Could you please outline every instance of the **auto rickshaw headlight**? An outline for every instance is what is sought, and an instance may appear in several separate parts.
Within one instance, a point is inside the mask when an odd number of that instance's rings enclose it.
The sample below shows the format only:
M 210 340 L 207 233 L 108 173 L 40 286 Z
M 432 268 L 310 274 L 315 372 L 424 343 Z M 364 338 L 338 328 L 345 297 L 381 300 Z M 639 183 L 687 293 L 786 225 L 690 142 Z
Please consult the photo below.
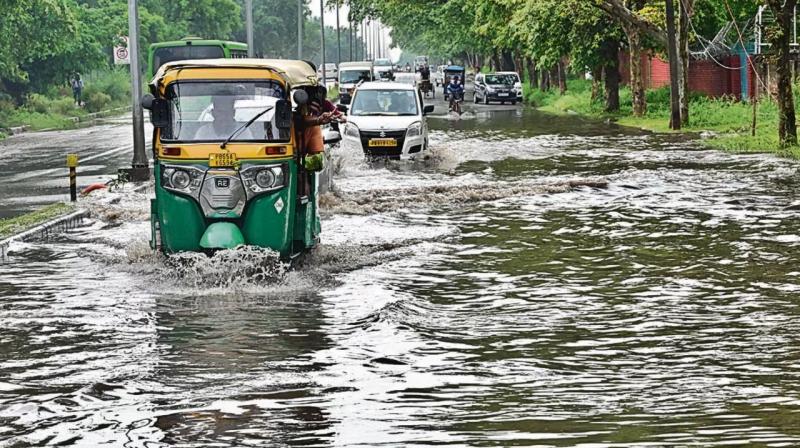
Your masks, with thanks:
M 284 165 L 249 165 L 242 168 L 240 172 L 243 181 L 249 196 L 255 195 L 266 192 L 277 190 L 284 187 L 286 183 L 286 179 Z
M 186 194 L 193 196 L 197 196 L 201 186 L 205 171 L 196 167 L 188 166 L 162 165 L 161 170 L 161 183 L 164 188 L 168 190 Z
M 255 177 L 255 181 L 258 186 L 265 189 L 272 188 L 274 185 L 276 178 L 272 170 L 268 169 L 263 169 L 258 171 Z
M 174 188 L 181 190 L 183 190 L 189 187 L 191 182 L 191 176 L 186 171 L 182 170 L 176 170 L 171 177 L 171 183 Z

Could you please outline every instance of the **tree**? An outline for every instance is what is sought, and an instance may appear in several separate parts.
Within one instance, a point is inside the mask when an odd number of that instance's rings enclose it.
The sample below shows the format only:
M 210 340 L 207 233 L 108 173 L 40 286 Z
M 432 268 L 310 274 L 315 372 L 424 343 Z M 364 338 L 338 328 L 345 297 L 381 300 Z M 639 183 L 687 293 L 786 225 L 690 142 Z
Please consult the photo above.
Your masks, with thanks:
M 790 46 L 793 21 L 797 0 L 767 0 L 767 5 L 775 17 L 775 23 L 769 27 L 767 34 L 773 50 L 776 67 L 777 83 L 777 95 L 779 114 L 778 134 L 780 146 L 797 145 L 796 119 L 793 100 Z

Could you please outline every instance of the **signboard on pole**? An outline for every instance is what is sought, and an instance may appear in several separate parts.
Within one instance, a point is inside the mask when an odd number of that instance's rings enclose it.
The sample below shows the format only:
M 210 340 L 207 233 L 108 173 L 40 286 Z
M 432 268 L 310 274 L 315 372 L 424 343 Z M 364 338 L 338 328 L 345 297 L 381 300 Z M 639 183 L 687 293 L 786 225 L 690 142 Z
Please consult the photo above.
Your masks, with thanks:
M 128 47 L 129 41 L 127 36 L 119 36 L 117 45 L 113 46 L 114 65 L 126 65 L 130 64 L 130 56 Z

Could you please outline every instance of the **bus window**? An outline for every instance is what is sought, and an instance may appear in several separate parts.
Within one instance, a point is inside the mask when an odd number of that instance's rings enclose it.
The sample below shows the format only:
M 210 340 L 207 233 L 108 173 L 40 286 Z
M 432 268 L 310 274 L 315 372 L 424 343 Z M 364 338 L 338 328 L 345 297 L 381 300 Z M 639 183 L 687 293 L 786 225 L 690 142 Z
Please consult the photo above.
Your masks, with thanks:
M 180 46 L 159 48 L 154 51 L 153 56 L 153 72 L 157 71 L 161 66 L 169 62 L 180 60 L 201 59 L 213 59 L 225 57 L 222 46 L 196 45 L 188 45 L 186 46 Z

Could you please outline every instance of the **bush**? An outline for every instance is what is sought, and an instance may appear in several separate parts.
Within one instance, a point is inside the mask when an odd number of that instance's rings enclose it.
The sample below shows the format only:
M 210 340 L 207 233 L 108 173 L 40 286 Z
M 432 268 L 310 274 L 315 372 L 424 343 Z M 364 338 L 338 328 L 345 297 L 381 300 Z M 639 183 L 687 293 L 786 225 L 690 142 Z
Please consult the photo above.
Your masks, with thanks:
M 30 95 L 27 99 L 26 104 L 28 110 L 38 113 L 43 114 L 47 113 L 50 109 L 50 105 L 51 101 L 43 95 L 34 93 Z
M 103 110 L 108 108 L 112 101 L 112 97 L 104 92 L 96 91 L 84 96 L 85 109 L 91 112 L 95 112 Z

